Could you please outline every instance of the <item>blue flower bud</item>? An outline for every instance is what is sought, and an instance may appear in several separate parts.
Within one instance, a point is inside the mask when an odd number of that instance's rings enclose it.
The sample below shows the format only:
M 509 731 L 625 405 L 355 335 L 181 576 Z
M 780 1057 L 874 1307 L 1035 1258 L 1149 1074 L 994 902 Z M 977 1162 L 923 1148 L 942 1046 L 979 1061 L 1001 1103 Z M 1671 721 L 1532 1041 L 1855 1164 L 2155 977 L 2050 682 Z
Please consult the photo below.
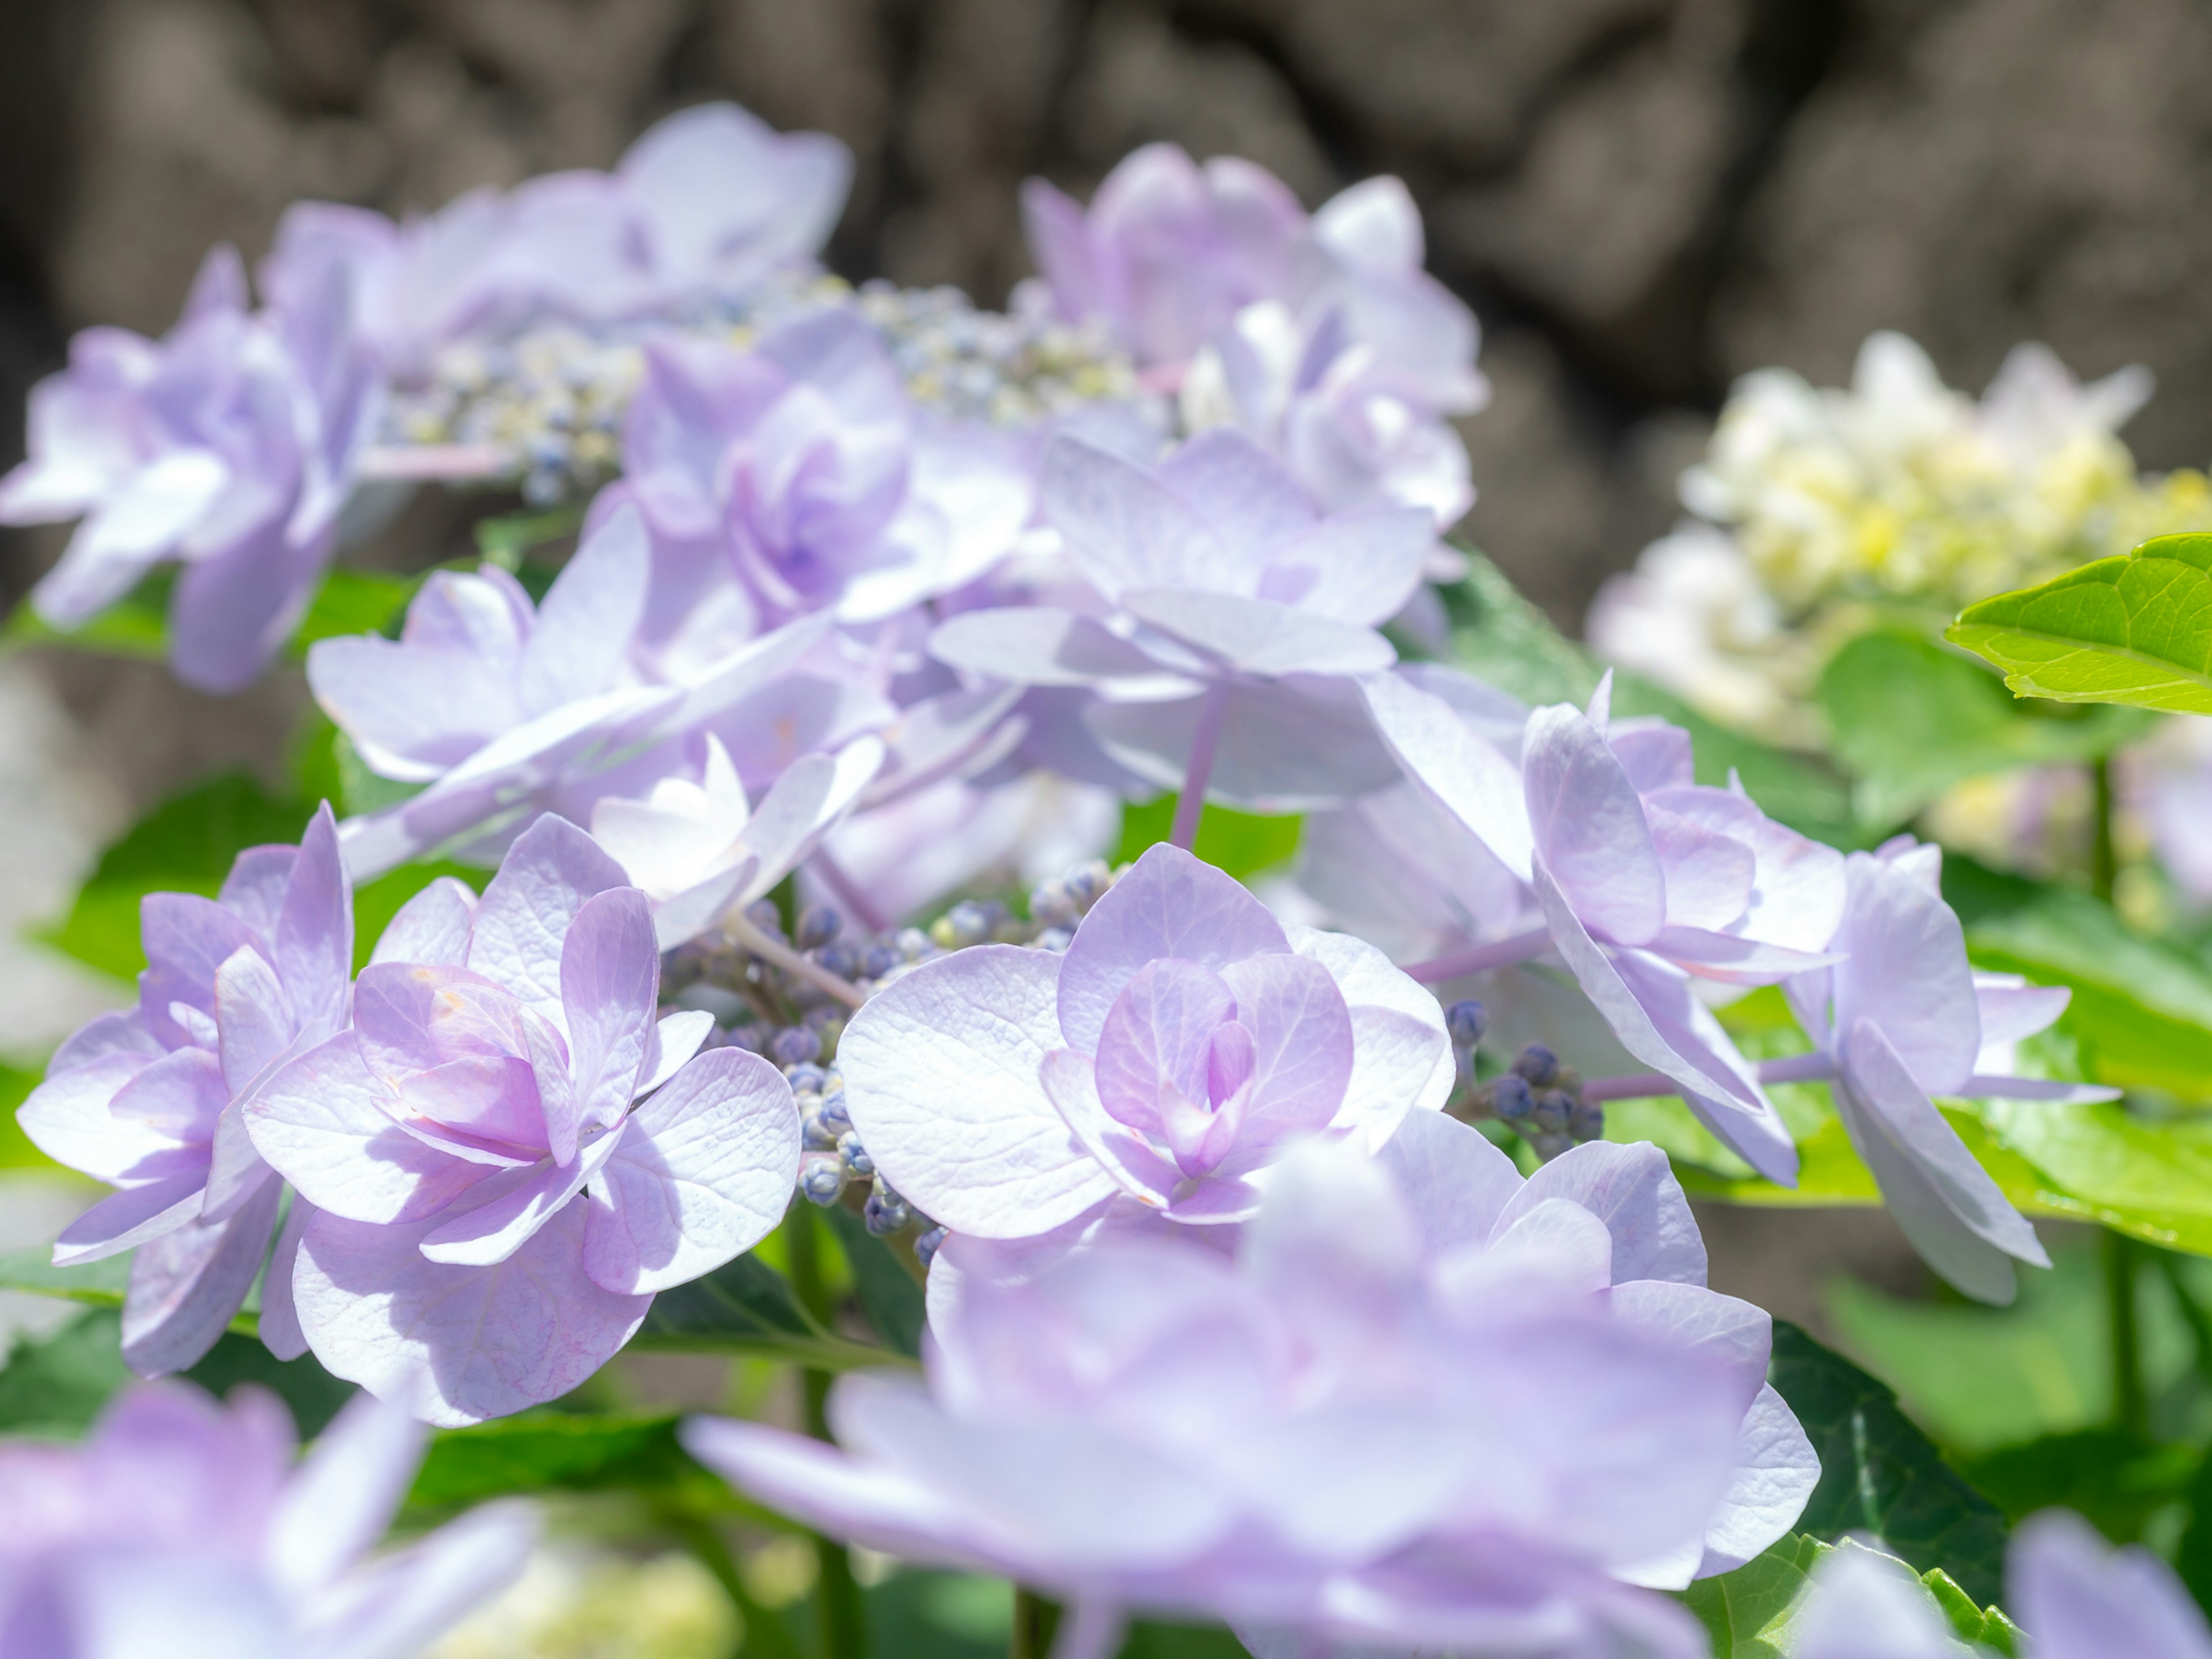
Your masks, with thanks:
M 803 1196 L 818 1206 L 826 1207 L 836 1202 L 842 1193 L 846 1177 L 842 1163 L 826 1158 L 809 1161 L 803 1168 L 799 1185 Z
M 1534 1095 L 1526 1080 L 1516 1074 L 1509 1074 L 1497 1079 L 1492 1085 L 1494 1095 L 1494 1110 L 1499 1118 L 1509 1123 L 1517 1125 L 1526 1122 L 1534 1109 Z
M 849 1131 L 837 1139 L 836 1147 L 846 1170 L 852 1176 L 866 1178 L 875 1175 L 875 1167 L 857 1133 Z
M 1569 1113 L 1568 1131 L 1577 1142 L 1589 1142 L 1601 1139 L 1604 1134 L 1604 1115 L 1601 1104 L 1576 1098 Z
M 1562 1133 L 1567 1128 L 1572 1098 L 1558 1089 L 1545 1089 L 1534 1092 L 1533 1110 L 1528 1120 L 1531 1126 L 1541 1133 Z
M 824 1069 L 811 1060 L 788 1064 L 784 1066 L 784 1076 L 795 1093 L 812 1093 L 819 1095 L 826 1092 L 828 1075 Z
M 866 1226 L 871 1233 L 881 1237 L 895 1233 L 904 1227 L 912 1218 L 908 1204 L 878 1177 L 864 1207 L 863 1217 Z
M 774 939 L 782 940 L 784 937 L 781 915 L 772 900 L 761 899 L 746 907 L 745 918 L 753 927 Z
M 853 1127 L 842 1092 L 823 1097 L 817 1113 L 821 1121 L 837 1138 L 851 1133 Z
M 1033 942 L 1036 947 L 1051 953 L 1063 953 L 1073 942 L 1073 934 L 1063 927 L 1049 927 L 1040 933 Z
M 1571 1149 L 1574 1143 L 1571 1137 L 1564 1133 L 1545 1133 L 1534 1136 L 1533 1146 L 1540 1159 L 1547 1163 Z
M 1559 1057 L 1549 1047 L 1541 1043 L 1530 1043 L 1522 1049 L 1513 1063 L 1512 1071 L 1538 1089 L 1547 1087 L 1556 1080 L 1559 1067 Z
M 914 927 L 900 929 L 892 942 L 893 948 L 896 950 L 902 960 L 910 963 L 923 959 L 936 953 L 933 940 L 921 930 Z
M 861 973 L 862 959 L 861 953 L 850 945 L 839 943 L 825 945 L 817 951 L 815 960 L 828 971 L 848 981 L 858 978 Z
M 818 1109 L 802 1110 L 801 1118 L 804 1150 L 811 1152 L 837 1152 L 842 1132 L 830 1127 L 824 1115 Z
M 881 980 L 905 959 L 894 949 L 888 945 L 879 944 L 869 947 L 862 959 L 862 975 L 870 980 Z
M 754 1054 L 765 1054 L 771 1029 L 757 1022 L 732 1026 L 722 1035 L 721 1046 L 738 1048 Z
M 1445 1011 L 1445 1019 L 1451 1043 L 1457 1048 L 1471 1048 L 1479 1043 L 1486 1028 L 1486 1010 L 1480 1000 L 1469 999 L 1453 1003 Z
M 803 951 L 817 950 L 830 945 L 836 939 L 843 920 L 837 911 L 826 905 L 817 904 L 807 907 L 797 919 L 794 943 Z
M 787 1066 L 815 1060 L 821 1053 L 821 1042 L 817 1032 L 804 1025 L 786 1028 L 777 1032 L 770 1046 L 770 1055 L 777 1062 Z
M 916 1256 L 926 1273 L 929 1268 L 935 1255 L 947 1236 L 947 1230 L 939 1224 L 926 1230 L 915 1237 L 913 1247 Z

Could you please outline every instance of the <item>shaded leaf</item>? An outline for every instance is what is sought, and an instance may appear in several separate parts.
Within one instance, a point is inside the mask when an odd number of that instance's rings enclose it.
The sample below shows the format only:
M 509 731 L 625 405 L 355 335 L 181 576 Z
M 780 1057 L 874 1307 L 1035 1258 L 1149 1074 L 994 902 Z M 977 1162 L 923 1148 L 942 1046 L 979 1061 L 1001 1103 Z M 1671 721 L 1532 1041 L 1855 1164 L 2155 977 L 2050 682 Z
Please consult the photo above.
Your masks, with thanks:
M 848 1262 L 856 1293 L 873 1329 L 887 1347 L 911 1358 L 919 1358 L 921 1338 L 927 1317 L 923 1286 L 899 1260 L 899 1247 L 869 1232 L 863 1218 L 839 1204 L 824 1211 Z
M 285 1401 L 303 1438 L 318 1436 L 356 1391 L 356 1385 L 327 1372 L 311 1352 L 289 1361 L 279 1360 L 257 1337 L 233 1329 L 223 1334 L 211 1351 L 184 1375 L 220 1397 L 242 1383 L 268 1389 Z
M 1962 1462 L 1965 1474 L 2015 1523 L 2040 1510 L 2058 1505 L 2078 1511 L 2108 1538 L 2124 1540 L 2139 1539 L 2149 1515 L 2186 1492 L 2203 1461 L 2196 1449 L 2176 1444 L 2147 1452 L 2135 1438 L 2111 1427 L 2094 1427 L 1997 1449 Z
M 42 1339 L 18 1334 L 8 1350 L 4 1366 L 0 1366 L 0 1431 L 74 1437 L 84 1432 L 112 1394 L 132 1380 L 120 1354 L 119 1311 L 113 1307 L 87 1311 Z
M 784 1276 L 750 1253 L 699 1279 L 659 1295 L 631 1346 L 645 1350 L 702 1352 L 775 1358 L 830 1371 L 900 1362 L 899 1355 L 826 1332 L 806 1314 Z
M 2212 714 L 2212 535 L 2188 534 L 2154 538 L 2125 556 L 2094 561 L 2039 586 L 1987 599 L 1965 610 L 1945 636 L 1998 665 L 2014 693 L 2065 702 L 2122 703 L 2154 709 Z
M 538 1412 L 437 1433 L 410 1492 L 408 1507 L 422 1510 L 459 1510 L 496 1497 L 554 1491 L 631 1491 L 654 1501 L 692 1510 L 729 1509 L 732 1495 L 720 1480 L 693 1461 L 677 1441 L 678 1413 L 579 1414 Z
M 1801 1421 L 1820 1461 L 1822 1476 L 1798 1523 L 1814 1536 L 1831 1540 L 1863 1532 L 1923 1573 L 1940 1567 L 1978 1602 L 1993 1602 L 2001 1591 L 2006 1528 L 2002 1513 L 1944 1461 L 1934 1443 L 1902 1414 L 1889 1388 L 1787 1322 L 1777 1320 L 1769 1378 Z
M 166 657 L 167 647 L 167 614 L 176 577 L 174 566 L 162 566 L 151 572 L 116 604 L 78 628 L 66 630 L 54 628 L 38 617 L 27 599 L 16 605 L 0 635 L 0 646 L 53 645 L 106 655 L 157 660 Z

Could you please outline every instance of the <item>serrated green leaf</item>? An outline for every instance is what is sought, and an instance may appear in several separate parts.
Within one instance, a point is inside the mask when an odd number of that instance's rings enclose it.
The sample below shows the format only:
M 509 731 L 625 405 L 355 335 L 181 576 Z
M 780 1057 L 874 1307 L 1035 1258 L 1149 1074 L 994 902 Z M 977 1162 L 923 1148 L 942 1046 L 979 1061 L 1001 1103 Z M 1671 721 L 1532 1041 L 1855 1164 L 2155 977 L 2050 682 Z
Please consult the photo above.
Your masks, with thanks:
M 2006 1525 L 2001 1511 L 1948 1464 L 1932 1442 L 1903 1415 L 1890 1389 L 1789 1322 L 1777 1320 L 1769 1378 L 1802 1423 L 1820 1462 L 1821 1478 L 1798 1523 L 1807 1533 L 1830 1540 L 1850 1533 L 1864 1533 L 1922 1574 L 1940 1567 L 1980 1604 L 1994 1602 L 2001 1593 Z
M 690 1459 L 676 1437 L 681 1415 L 674 1413 L 587 1414 L 536 1412 L 436 1434 L 408 1498 L 410 1509 L 428 1511 L 458 1510 L 495 1498 L 554 1491 L 629 1491 L 658 1502 L 695 1510 L 731 1508 L 732 1496 L 721 1481 Z
M 2015 693 L 2065 702 L 2119 703 L 2159 710 L 2212 714 L 2212 535 L 2197 533 L 2154 538 L 2128 555 L 2092 562 L 2039 586 L 1986 599 L 1964 611 L 1945 637 L 1997 665 Z
M 837 1370 L 906 1363 L 901 1355 L 826 1332 L 807 1315 L 785 1277 L 752 1254 L 746 1254 L 701 1279 L 659 1295 L 631 1346 L 639 1349 L 740 1354 L 782 1359 L 812 1368 Z
M 919 1358 L 921 1339 L 927 1318 L 922 1283 L 900 1262 L 896 1252 L 904 1248 L 869 1233 L 863 1218 L 840 1205 L 823 1211 L 849 1265 L 856 1293 L 873 1329 L 888 1348 L 910 1358 Z
M 2019 1652 L 2021 1632 L 1996 1606 L 1980 1607 L 1946 1573 L 1938 1568 L 1920 1577 L 1959 1638 L 1984 1646 L 2010 1659 Z
M 1787 1627 L 1814 1567 L 1830 1551 L 1829 1546 L 1807 1534 L 1791 1534 L 1777 1541 L 1760 1555 L 1729 1572 L 1696 1581 L 1680 1597 L 1705 1626 L 1711 1640 L 1714 1659 L 1781 1659 L 1787 1651 Z
M 1304 822 L 1301 817 L 1250 814 L 1210 804 L 1204 808 L 1192 850 L 1195 856 L 1239 879 L 1288 864 L 1296 854 Z M 1168 793 L 1146 802 L 1124 805 L 1121 836 L 1109 860 L 1116 866 L 1132 861 L 1150 847 L 1169 841 L 1179 797 Z
M 1862 822 L 1884 829 L 1906 821 L 1948 788 L 1968 779 L 2038 763 L 2096 758 L 2142 735 L 2152 716 L 2130 709 L 2056 709 L 2019 702 L 1988 670 L 1922 635 L 1879 629 L 1850 640 L 1827 662 L 1814 693 L 1831 728 L 1836 753 L 1853 776 L 1852 803 Z

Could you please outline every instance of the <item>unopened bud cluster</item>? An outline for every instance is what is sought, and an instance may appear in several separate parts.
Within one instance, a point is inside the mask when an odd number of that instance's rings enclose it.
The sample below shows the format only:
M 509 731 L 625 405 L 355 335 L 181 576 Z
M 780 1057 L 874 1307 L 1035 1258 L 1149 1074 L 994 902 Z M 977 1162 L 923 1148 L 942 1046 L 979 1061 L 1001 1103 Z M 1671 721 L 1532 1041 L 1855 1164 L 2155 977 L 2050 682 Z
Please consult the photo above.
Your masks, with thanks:
M 1445 1012 L 1464 1087 L 1464 1116 L 1492 1118 L 1516 1130 L 1547 1163 L 1578 1144 L 1604 1138 L 1603 1107 L 1582 1097 L 1583 1079 L 1547 1045 L 1531 1042 L 1519 1052 L 1507 1073 L 1477 1085 L 1473 1079 L 1473 1050 L 1485 1027 L 1481 1004 L 1469 1001 L 1454 1005 Z

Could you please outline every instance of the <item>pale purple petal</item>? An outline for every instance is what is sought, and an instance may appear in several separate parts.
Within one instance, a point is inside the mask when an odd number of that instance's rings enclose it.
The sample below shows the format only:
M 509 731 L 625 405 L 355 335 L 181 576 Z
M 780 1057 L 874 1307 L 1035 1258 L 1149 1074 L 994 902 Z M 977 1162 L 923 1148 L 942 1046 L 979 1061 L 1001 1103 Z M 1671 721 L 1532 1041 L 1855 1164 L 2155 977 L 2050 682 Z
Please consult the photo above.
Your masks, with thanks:
M 1735 1480 L 1721 1506 L 1708 1524 L 1697 1577 L 1708 1577 L 1741 1566 L 1792 1531 L 1820 1477 L 1820 1465 L 1808 1437 L 1784 1399 L 1770 1385 L 1763 1384 L 1745 1418 L 1738 1444 Z
M 1111 600 L 1129 588 L 1180 587 L 1250 592 L 1256 583 L 1257 568 L 1240 561 L 1183 499 L 1156 477 L 1118 457 L 1073 437 L 1055 437 L 1046 450 L 1041 477 L 1040 507 L 1044 519 L 1060 532 L 1067 555 L 1086 580 Z
M 1395 647 L 1375 629 L 1267 599 L 1188 588 L 1131 587 L 1121 595 L 1123 608 L 1140 621 L 1169 634 L 1231 671 L 1268 677 L 1302 673 L 1351 676 L 1378 674 L 1397 660 Z
M 606 1126 L 617 1122 L 635 1092 L 655 1027 L 660 958 L 648 901 L 636 888 L 623 887 L 596 895 L 579 908 L 562 945 L 560 982 L 569 1046 L 577 1127 Z M 548 1115 L 548 1127 L 556 1163 L 574 1155 L 575 1126 L 564 1129 Z
M 583 1146 L 575 1159 L 566 1166 L 550 1164 L 500 1171 L 483 1179 L 461 1200 L 434 1218 L 419 1246 L 425 1260 L 441 1264 L 485 1267 L 507 1261 L 584 1191 L 586 1183 L 598 1174 L 620 1139 L 618 1133 L 611 1131 Z
M 539 1528 L 537 1510 L 521 1500 L 503 1500 L 482 1505 L 405 1549 L 378 1559 L 315 1603 L 306 1621 L 307 1633 L 325 1643 L 328 1659 L 410 1659 L 473 1608 L 488 1601 L 521 1574 Z
M 524 712 L 533 716 L 616 686 L 643 611 L 652 564 L 643 518 L 633 508 L 624 507 L 586 537 L 541 603 L 520 659 L 518 688 Z
M 2031 1516 L 2014 1534 L 2008 1566 L 2008 1607 L 2033 1634 L 2038 1659 L 2094 1659 L 2124 1655 L 2129 1659 L 2204 1659 L 2212 1653 L 2212 1634 L 2202 1613 L 2166 1565 L 2139 1546 L 2116 1549 L 2082 1520 L 2063 1511 Z
M 1434 995 L 1395 966 L 1382 951 L 1352 934 L 1294 927 L 1286 931 L 1296 954 L 1320 963 L 1334 978 L 1351 1012 L 1354 1032 L 1354 1062 L 1337 1128 L 1357 1121 L 1364 1126 L 1370 1151 L 1379 1149 L 1407 1111 L 1441 1109 L 1455 1085 L 1455 1072 L 1441 1009 Z
M 262 1266 L 276 1223 L 283 1186 L 269 1176 L 251 1199 L 228 1219 L 212 1224 L 194 1221 L 141 1245 L 133 1261 L 121 1322 L 122 1354 L 131 1369 L 142 1376 L 159 1376 L 191 1367 L 210 1350 L 235 1316 Z
M 696 1053 L 715 1029 L 713 1016 L 702 1011 L 680 1011 L 662 1016 L 655 1026 L 636 1091 L 641 1096 L 651 1093 L 668 1082 Z
M 1432 1257 L 1454 1249 L 1486 1241 L 1523 1183 L 1511 1159 L 1477 1129 L 1437 1112 L 1408 1113 L 1389 1142 L 1376 1155 L 1376 1162 L 1389 1174 L 1419 1235 L 1424 1253 Z M 1623 1248 L 1616 1233 L 1615 1253 Z
M 1834 970 L 1835 1029 L 1846 1035 L 1863 1019 L 1877 1025 L 1921 1090 L 1930 1095 L 1949 1093 L 1972 1073 L 1980 1047 L 1978 1004 L 1960 923 L 1947 904 L 1906 869 L 1866 855 L 1854 855 L 1848 862 L 1849 908 L 1845 922 L 1834 944 L 1845 958 Z
M 1280 1133 L 1317 1131 L 1329 1124 L 1344 1099 L 1354 1067 L 1354 1028 L 1344 997 L 1325 966 L 1299 955 L 1255 957 L 1224 968 L 1222 976 L 1235 994 L 1237 1021 L 1251 1033 L 1249 1125 Z
M 585 1269 L 604 1288 L 634 1294 L 667 1289 L 710 1272 L 759 1242 L 779 1223 L 791 1198 L 801 1152 L 799 1121 L 789 1085 L 772 1065 L 758 1056 L 726 1047 L 698 1057 L 631 1115 L 609 1161 L 593 1181 L 585 1238 Z
M 516 840 L 477 903 L 467 964 L 550 1018 L 560 1018 L 562 949 L 568 930 L 586 900 L 603 891 L 629 885 L 623 869 L 580 830 L 563 818 L 547 815 Z
M 1904 1563 L 1846 1540 L 1815 1568 L 1810 1586 L 1791 1620 L 1792 1659 L 1863 1659 L 1863 1656 L 1880 1655 L 1882 1659 L 1957 1659 L 1965 1650 L 1954 1638 L 1939 1605 Z
M 1653 844 L 1664 873 L 1666 920 L 1670 925 L 1708 930 L 1723 929 L 1744 916 L 1754 887 L 1755 861 L 1752 849 L 1745 842 L 1682 816 L 1668 811 L 1646 799 L 1644 808 Z
M 217 971 L 215 987 L 222 1068 L 227 1087 L 234 1094 L 242 1092 L 263 1068 L 285 1052 L 299 1024 L 283 982 L 266 958 L 252 947 L 243 947 L 230 957 Z
M 427 1431 L 404 1407 L 366 1395 L 356 1395 L 324 1431 L 286 1486 L 270 1537 L 267 1565 L 273 1578 L 295 1595 L 320 1588 L 339 1577 L 382 1540 L 422 1460 L 429 1439 Z
M 1636 945 L 1650 940 L 1665 923 L 1667 898 L 1664 870 L 1636 792 L 1596 726 L 1578 710 L 1558 704 L 1532 713 L 1524 741 L 1522 771 L 1536 854 L 1589 931 L 1614 945 Z
M 307 1352 L 308 1344 L 299 1323 L 293 1291 L 293 1278 L 301 1238 L 316 1212 L 312 1204 L 295 1194 L 264 1276 L 258 1331 L 264 1344 L 278 1360 L 290 1361 Z
M 353 965 L 354 938 L 351 890 L 340 852 L 335 819 L 327 803 L 322 804 L 303 836 L 271 939 L 274 961 L 301 1028 L 314 1036 L 329 1033 L 344 1021 Z
M 1362 682 L 1362 690 L 1377 729 L 1413 781 L 1477 837 L 1513 873 L 1526 880 L 1534 845 L 1519 769 L 1486 739 L 1474 733 L 1448 703 L 1401 675 L 1379 675 Z
M 1352 682 L 1341 677 L 1297 675 L 1281 679 L 1238 679 L 1216 684 L 1211 695 L 1226 696 L 1207 791 L 1210 799 L 1261 813 L 1285 813 L 1331 806 L 1386 787 L 1396 780 L 1399 768 L 1376 734 Z M 1157 702 L 1092 701 L 1082 712 L 1085 726 L 1115 762 L 1161 788 L 1180 789 L 1186 780 L 1205 698 L 1194 696 Z
M 1046 1055 L 1039 1069 L 1041 1086 L 1070 1132 L 1127 1199 L 1151 1210 L 1166 1207 L 1172 1194 L 1187 1182 L 1183 1172 L 1171 1158 L 1158 1152 L 1152 1139 L 1115 1121 L 1098 1093 L 1095 1065 L 1091 1057 L 1057 1048 Z M 1164 1126 L 1151 1124 L 1146 1128 L 1154 1139 L 1164 1135 Z M 1200 1190 L 1222 1183 L 1207 1180 Z
M 941 662 L 971 672 L 1024 685 L 1091 686 L 1103 682 L 1172 683 L 1172 678 L 1159 662 L 1093 618 L 1043 605 L 963 611 L 939 623 L 929 636 L 929 653 Z
M 64 1069 L 58 1069 L 33 1091 L 16 1113 L 16 1121 L 34 1146 L 57 1162 L 100 1180 L 113 1182 L 132 1177 L 131 1172 L 150 1157 L 173 1157 L 178 1139 L 140 1120 L 115 1118 L 108 1109 L 119 1091 L 149 1067 L 144 1054 L 125 1048 L 108 1052 Z M 227 1097 L 219 1066 L 203 1050 L 203 1060 L 191 1062 L 216 1113 L 222 1107 L 210 1097 L 218 1090 Z M 108 1030 L 119 1030 L 125 1016 L 104 1016 Z
M 1555 1198 L 1571 1200 L 1599 1218 L 1612 1234 L 1615 1280 L 1654 1279 L 1703 1286 L 1706 1275 L 1706 1256 L 1696 1221 L 1665 1154 L 1646 1142 L 1628 1146 L 1600 1141 L 1577 1146 L 1541 1166 L 1502 1212 L 1499 1226 L 1535 1203 Z
M 283 905 L 285 891 L 300 855 L 299 847 L 278 844 L 248 848 L 237 855 L 219 893 L 217 902 L 237 914 L 265 938 L 274 935 Z
M 197 1221 L 201 1208 L 204 1176 L 200 1170 L 190 1170 L 122 1190 L 91 1206 L 64 1227 L 54 1243 L 53 1265 L 66 1267 L 111 1258 Z
M 371 965 L 389 963 L 459 965 L 466 960 L 477 895 L 457 878 L 439 877 L 401 906 L 379 939 L 371 954 Z

